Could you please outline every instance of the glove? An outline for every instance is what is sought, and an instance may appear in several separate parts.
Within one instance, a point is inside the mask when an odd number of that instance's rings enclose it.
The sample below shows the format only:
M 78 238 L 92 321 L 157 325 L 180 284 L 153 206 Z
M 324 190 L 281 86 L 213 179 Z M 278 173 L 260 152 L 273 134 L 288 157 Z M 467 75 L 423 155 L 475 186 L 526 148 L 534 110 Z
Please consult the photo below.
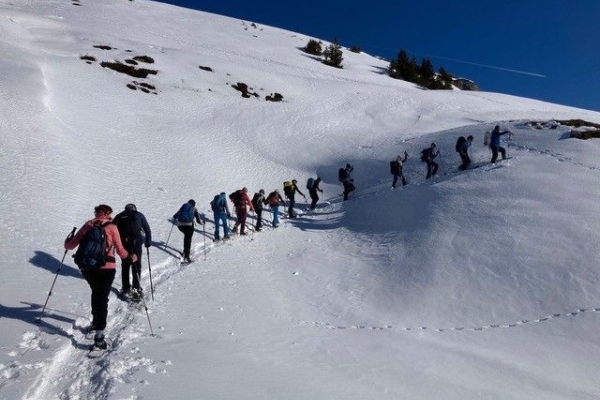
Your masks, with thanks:
M 229 212 L 227 215 L 227 218 L 231 218 L 231 214 Z
M 148 248 L 151 246 L 151 243 L 145 243 L 145 247 Z

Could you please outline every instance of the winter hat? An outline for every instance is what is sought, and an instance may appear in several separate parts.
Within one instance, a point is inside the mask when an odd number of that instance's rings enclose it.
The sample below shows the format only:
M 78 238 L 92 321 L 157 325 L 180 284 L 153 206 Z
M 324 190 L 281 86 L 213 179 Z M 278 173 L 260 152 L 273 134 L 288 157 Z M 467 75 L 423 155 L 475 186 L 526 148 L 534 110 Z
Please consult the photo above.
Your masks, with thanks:
M 195 200 L 191 199 L 187 202 L 190 204 L 194 206 L 196 205 L 196 204 Z
M 433 148 L 437 147 L 436 146 L 436 145 L 433 141 L 431 144 L 432 149 Z
M 260 189 L 259 192 L 259 193 L 264 195 L 265 193 L 264 189 Z
M 135 205 L 136 204 L 130 203 L 126 205 L 125 208 L 126 211 L 137 211 L 137 209 Z

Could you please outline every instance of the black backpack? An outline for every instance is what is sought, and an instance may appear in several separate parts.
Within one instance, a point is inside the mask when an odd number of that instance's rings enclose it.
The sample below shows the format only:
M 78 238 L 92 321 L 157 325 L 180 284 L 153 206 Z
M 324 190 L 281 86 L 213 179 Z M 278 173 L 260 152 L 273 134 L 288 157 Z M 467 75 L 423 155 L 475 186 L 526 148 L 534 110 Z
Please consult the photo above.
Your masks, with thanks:
M 339 182 L 343 182 L 347 179 L 348 175 L 346 169 L 342 167 L 338 171 L 338 178 Z
M 141 222 L 139 218 L 137 218 L 137 211 L 132 212 L 127 212 L 119 214 L 113 221 L 118 228 L 121 240 L 124 245 L 134 244 L 136 240 L 140 234 L 141 228 Z M 128 246 L 125 247 L 129 248 Z
M 230 200 L 231 200 L 236 208 L 238 208 L 242 207 L 242 191 L 240 190 L 236 190 L 236 191 L 230 194 L 229 196 Z
M 396 160 L 390 162 L 390 173 L 394 175 L 399 173 L 400 171 L 400 163 Z
M 97 222 L 87 231 L 80 242 L 77 250 L 73 257 L 76 264 L 81 269 L 93 270 L 98 269 L 105 265 L 107 261 L 107 238 L 105 228 L 110 222 L 103 224 Z
M 460 152 L 462 147 L 464 143 L 465 141 L 466 143 L 466 139 L 464 136 L 460 136 L 457 140 L 455 147 L 455 151 L 458 152 Z

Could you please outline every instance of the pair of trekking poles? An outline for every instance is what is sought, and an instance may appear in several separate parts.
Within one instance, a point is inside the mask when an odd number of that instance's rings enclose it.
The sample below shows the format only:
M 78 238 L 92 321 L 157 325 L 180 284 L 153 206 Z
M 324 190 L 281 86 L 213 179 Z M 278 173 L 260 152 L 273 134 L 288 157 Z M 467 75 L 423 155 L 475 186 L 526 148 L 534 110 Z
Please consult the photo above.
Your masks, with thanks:
M 59 266 L 56 272 L 49 292 L 43 307 L 39 316 L 35 321 L 37 324 L 41 323 L 48 303 L 51 295 L 53 294 L 53 289 L 55 285 L 65 260 L 68 250 L 65 249 L 64 253 Z M 154 302 L 153 286 L 151 272 L 151 265 L 150 261 L 149 248 L 146 248 L 147 252 L 147 256 L 150 282 L 151 286 L 151 293 L 152 299 Z M 154 335 L 147 306 L 144 297 L 142 296 L 143 305 L 145 309 L 149 324 L 152 337 Z M 77 228 L 74 226 L 72 230 L 64 241 L 71 239 L 75 234 Z M 138 282 L 141 282 L 141 277 L 139 273 L 137 273 Z

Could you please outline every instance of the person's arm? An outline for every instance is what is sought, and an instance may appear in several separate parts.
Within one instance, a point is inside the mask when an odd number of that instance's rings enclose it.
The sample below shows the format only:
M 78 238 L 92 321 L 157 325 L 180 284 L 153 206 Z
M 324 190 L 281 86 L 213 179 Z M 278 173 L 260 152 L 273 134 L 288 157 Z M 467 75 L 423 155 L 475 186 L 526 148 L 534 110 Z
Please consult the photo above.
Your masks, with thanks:
M 117 254 L 120 258 L 125 259 L 130 256 L 128 252 L 124 247 L 121 240 L 117 227 L 112 223 L 105 226 L 105 230 L 110 237 L 113 248 L 116 250 Z M 133 262 L 137 261 L 137 257 L 133 253 L 130 258 Z
M 90 228 L 90 226 L 89 222 L 86 222 L 76 233 L 73 237 L 69 238 L 66 239 L 64 243 L 64 248 L 67 250 L 72 250 L 76 248 L 85 234 Z
M 144 230 L 145 240 L 145 247 L 150 247 L 152 239 L 151 234 L 151 230 L 147 221 L 144 215 L 140 213 L 139 214 L 141 216 L 142 228 L 143 232 Z

